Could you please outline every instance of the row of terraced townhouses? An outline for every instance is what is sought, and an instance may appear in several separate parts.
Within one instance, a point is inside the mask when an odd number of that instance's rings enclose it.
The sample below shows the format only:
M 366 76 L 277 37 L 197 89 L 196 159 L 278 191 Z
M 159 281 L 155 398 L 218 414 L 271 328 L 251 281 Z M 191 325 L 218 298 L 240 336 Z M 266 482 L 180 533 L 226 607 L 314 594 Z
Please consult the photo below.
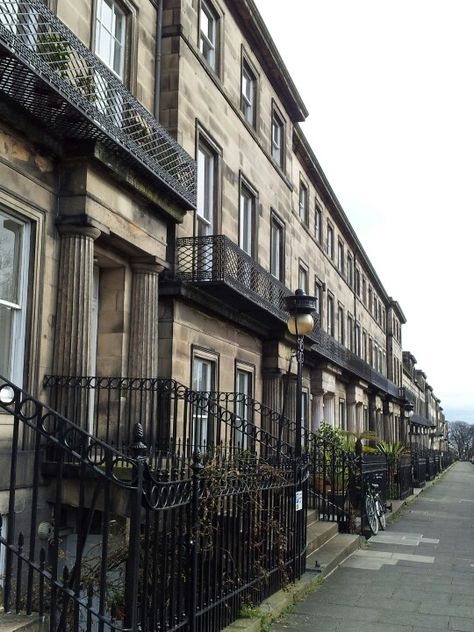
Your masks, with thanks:
M 181 384 L 195 392 L 213 392 L 243 418 L 255 413 L 258 405 L 292 419 L 296 409 L 296 367 L 292 357 L 294 340 L 287 331 L 283 297 L 300 288 L 316 298 L 317 324 L 305 340 L 302 404 L 304 425 L 315 432 L 322 422 L 353 432 L 372 431 L 381 439 L 442 450 L 448 431 L 441 404 L 413 356 L 402 347 L 403 309 L 385 289 L 328 181 L 300 126 L 308 113 L 253 0 L 0 0 L 0 375 L 39 401 L 51 405 L 85 430 L 116 446 L 132 441 L 130 431 L 124 439 L 117 412 L 128 386 L 138 399 L 132 421 L 143 421 L 146 441 L 151 442 L 145 416 L 150 396 L 134 390 L 133 380 L 162 378 Z M 4 384 L 0 417 L 0 516 L 14 510 L 20 523 L 33 502 L 28 481 L 36 476 L 26 433 L 16 458 L 16 500 L 9 505 L 8 483 L 14 422 L 7 406 L 10 392 Z M 211 442 L 209 418 L 202 414 L 192 432 L 201 445 Z M 33 505 L 46 522 L 49 504 Z M 61 501 L 77 507 L 72 490 Z M 172 432 L 176 441 L 187 431 L 177 426 Z M 262 415 L 261 422 L 270 433 L 273 425 Z M 411 403 L 415 414 L 409 419 L 406 412 Z

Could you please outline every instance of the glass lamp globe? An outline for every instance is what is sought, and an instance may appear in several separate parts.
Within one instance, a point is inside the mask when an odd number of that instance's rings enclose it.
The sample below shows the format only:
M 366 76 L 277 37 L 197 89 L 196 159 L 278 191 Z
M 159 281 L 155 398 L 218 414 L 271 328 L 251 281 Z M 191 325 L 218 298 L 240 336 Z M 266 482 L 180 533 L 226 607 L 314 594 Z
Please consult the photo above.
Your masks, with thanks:
M 306 313 L 306 314 L 291 315 L 288 320 L 287 324 L 289 332 L 293 335 L 297 336 L 301 336 L 306 334 L 312 331 L 314 326 L 314 322 L 313 318 L 310 314 Z

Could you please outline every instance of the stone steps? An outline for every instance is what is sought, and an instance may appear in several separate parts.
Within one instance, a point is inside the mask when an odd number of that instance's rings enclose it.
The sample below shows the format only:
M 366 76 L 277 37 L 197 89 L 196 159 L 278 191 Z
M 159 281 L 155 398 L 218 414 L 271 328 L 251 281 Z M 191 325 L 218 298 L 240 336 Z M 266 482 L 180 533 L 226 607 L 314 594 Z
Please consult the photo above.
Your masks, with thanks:
M 40 617 L 33 615 L 32 616 L 0 613 L 0 632 L 46 632 L 48 627 L 46 622 L 43 621 Z
M 320 546 L 314 550 L 307 556 L 306 563 L 306 572 L 317 573 L 323 577 L 329 574 L 351 554 L 360 547 L 364 538 L 358 535 L 337 533 L 327 540 Z
M 347 557 L 354 551 L 359 548 L 363 539 L 360 535 L 344 534 L 339 533 L 337 522 L 320 521 L 316 510 L 309 510 L 307 516 L 307 548 L 306 571 L 312 573 L 317 573 L 323 577 L 331 572 Z

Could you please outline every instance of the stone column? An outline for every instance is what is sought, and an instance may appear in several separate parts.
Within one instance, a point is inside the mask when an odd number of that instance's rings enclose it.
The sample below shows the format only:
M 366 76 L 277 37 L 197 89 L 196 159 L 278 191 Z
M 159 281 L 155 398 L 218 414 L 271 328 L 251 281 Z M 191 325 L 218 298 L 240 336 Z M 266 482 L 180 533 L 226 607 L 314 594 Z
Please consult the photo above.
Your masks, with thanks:
M 358 429 L 357 430 L 356 415 L 356 402 L 350 402 L 347 406 L 347 430 L 350 432 L 357 433 Z
M 159 274 L 164 268 L 149 259 L 137 259 L 132 262 L 132 285 L 128 374 L 132 378 L 158 378 L 159 342 L 158 338 L 159 330 L 158 309 L 159 303 Z M 156 420 L 156 394 L 153 390 L 139 389 L 132 392 L 130 397 L 131 427 L 139 421 L 143 426 L 147 444 L 155 445 L 158 440 L 164 440 L 168 435 L 167 429 L 157 427 Z M 132 437 L 123 435 L 122 440 L 129 443 Z
M 282 390 L 281 373 L 274 371 L 264 371 L 262 375 L 262 403 L 274 413 L 281 413 L 281 404 Z M 271 414 L 266 416 L 262 419 L 263 425 L 265 430 L 271 433 L 275 436 L 278 436 L 279 429 L 277 423 L 276 415 Z
M 368 430 L 372 432 L 376 432 L 377 430 L 376 410 L 376 406 L 375 395 L 369 394 L 368 408 L 369 410 L 369 426 Z
M 154 263 L 136 260 L 132 264 L 132 273 L 133 271 L 130 328 L 130 339 L 128 373 L 130 377 L 151 378 L 158 378 L 158 330 L 159 276 L 164 267 Z
M 59 376 L 80 377 L 88 375 L 90 358 L 90 337 L 92 306 L 94 254 L 94 242 L 101 234 L 98 229 L 90 226 L 59 225 L 60 247 L 55 337 L 53 360 L 54 373 Z M 77 424 L 86 429 L 91 430 L 88 414 L 88 392 L 84 389 L 79 389 L 65 386 L 57 389 L 53 406 Z
M 324 402 L 323 393 L 318 394 L 313 394 L 312 411 L 312 416 L 311 429 L 314 433 L 317 430 L 324 419 Z
M 333 393 L 329 393 L 324 396 L 324 421 L 334 428 L 335 426 L 335 397 Z
M 73 376 L 84 376 L 88 374 L 89 364 L 91 316 L 92 304 L 94 253 L 94 240 L 99 237 L 100 231 L 94 227 L 61 225 L 59 231 L 61 236 L 60 247 L 58 290 L 54 354 L 54 370 L 56 375 Z
M 356 405 L 356 432 L 360 434 L 364 431 L 363 410 L 363 403 L 359 401 Z

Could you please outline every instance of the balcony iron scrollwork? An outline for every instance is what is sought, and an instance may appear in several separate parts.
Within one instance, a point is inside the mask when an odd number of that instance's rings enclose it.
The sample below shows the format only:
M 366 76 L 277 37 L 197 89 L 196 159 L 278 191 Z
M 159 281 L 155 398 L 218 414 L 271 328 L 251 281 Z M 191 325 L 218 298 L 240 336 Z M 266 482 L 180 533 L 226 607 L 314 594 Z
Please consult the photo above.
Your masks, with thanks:
M 1 0 L 0 5 L 0 91 L 41 121 L 60 139 L 98 140 L 114 153 L 124 155 L 165 185 L 170 193 L 188 208 L 196 206 L 196 163 L 158 123 L 154 117 L 134 98 L 115 74 L 104 64 L 50 11 L 42 0 Z
M 177 262 L 177 277 L 185 282 L 203 285 L 221 283 L 233 288 L 240 294 L 286 323 L 288 315 L 284 307 L 284 298 L 292 293 L 288 289 L 227 237 L 222 235 L 180 238 L 176 243 Z M 314 343 L 313 350 L 379 388 L 394 397 L 399 398 L 399 387 L 317 326 L 305 339 Z
M 184 281 L 198 283 L 223 282 L 248 298 L 286 323 L 287 314 L 284 308 L 284 297 L 290 294 L 289 290 L 226 236 L 222 235 L 183 238 L 177 239 L 177 276 Z
M 367 382 L 376 386 L 395 398 L 399 398 L 399 387 L 393 383 L 382 374 L 375 370 L 366 362 L 344 346 L 324 331 L 320 331 L 320 337 L 318 341 L 318 351 L 330 360 L 335 362 L 352 372 Z

